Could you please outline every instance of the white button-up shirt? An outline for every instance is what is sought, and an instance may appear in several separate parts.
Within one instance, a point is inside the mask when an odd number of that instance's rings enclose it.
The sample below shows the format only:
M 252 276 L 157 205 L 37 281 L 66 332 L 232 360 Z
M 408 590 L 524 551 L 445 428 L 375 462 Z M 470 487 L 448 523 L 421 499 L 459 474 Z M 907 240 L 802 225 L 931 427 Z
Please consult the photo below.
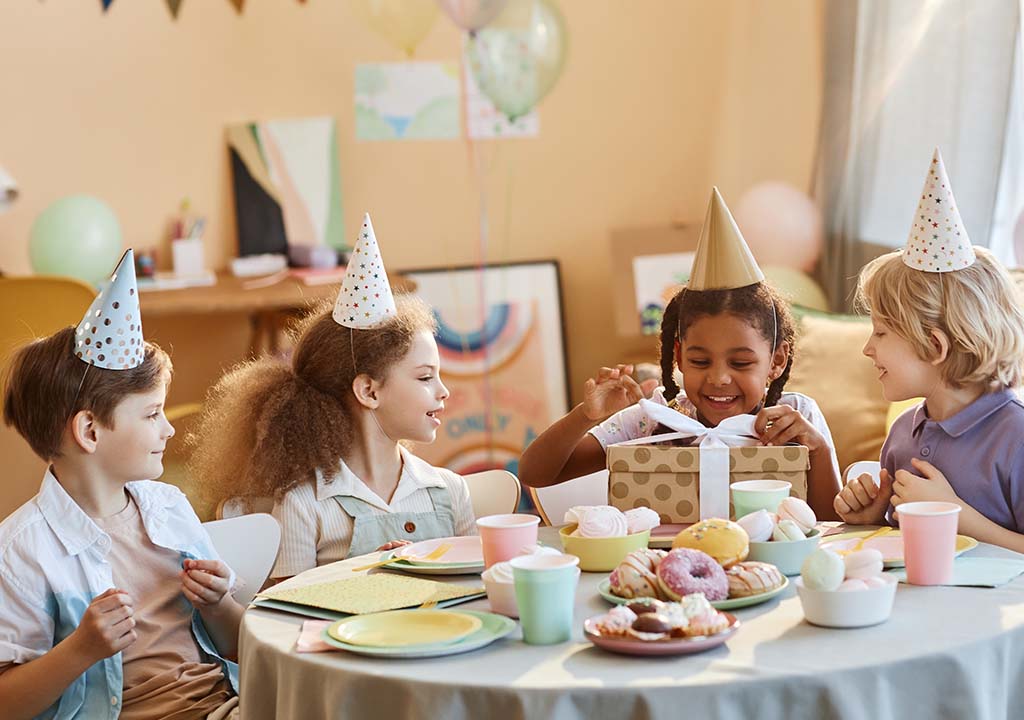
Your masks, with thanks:
M 403 463 L 399 482 L 390 503 L 379 497 L 340 460 L 338 473 L 327 477 L 318 469 L 316 473 L 316 483 L 303 483 L 290 490 L 275 506 L 272 513 L 281 526 L 282 534 L 280 550 L 271 577 L 278 578 L 293 576 L 305 570 L 348 557 L 353 531 L 353 521 L 335 498 L 349 496 L 365 501 L 379 513 L 404 512 L 431 512 L 434 507 L 426 488 L 433 487 L 446 488 L 451 495 L 455 535 L 476 535 L 475 519 L 467 485 L 461 476 L 447 469 L 435 467 L 400 446 Z
M 106 560 L 112 541 L 70 497 L 50 470 L 46 471 L 39 493 L 0 524 L 0 667 L 29 662 L 45 654 L 76 629 L 92 599 L 114 586 L 110 563 Z M 154 481 L 129 482 L 126 488 L 138 505 L 145 530 L 153 544 L 176 551 L 185 559 L 220 559 L 209 538 L 184 494 L 174 486 Z M 120 712 L 123 681 L 121 652 L 95 664 L 70 684 L 58 701 L 38 717 L 62 720 L 74 718 L 116 718 Z M 207 662 L 219 661 L 236 692 L 238 684 L 238 665 L 219 657 L 197 611 L 192 612 L 192 632 Z M 180 583 L 176 576 L 166 581 Z

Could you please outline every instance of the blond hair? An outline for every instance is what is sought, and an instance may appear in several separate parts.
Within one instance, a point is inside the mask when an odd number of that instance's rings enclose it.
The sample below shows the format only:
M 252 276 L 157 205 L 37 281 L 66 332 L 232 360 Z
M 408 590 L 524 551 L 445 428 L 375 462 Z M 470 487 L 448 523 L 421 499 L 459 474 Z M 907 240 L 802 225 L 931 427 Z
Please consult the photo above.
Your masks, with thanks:
M 943 381 L 952 388 L 981 384 L 990 387 L 1019 387 L 1024 371 L 1024 317 L 1015 285 L 1004 267 L 985 248 L 975 247 L 976 260 L 970 267 L 950 272 L 927 272 L 911 268 L 903 263 L 901 250 L 886 254 L 868 263 L 859 274 L 856 303 L 910 343 L 918 357 L 927 362 L 937 358 L 931 332 L 938 330 L 948 337 L 950 344 L 948 353 L 940 368 Z
M 208 499 L 215 502 L 228 497 L 250 498 L 280 496 L 303 481 L 314 481 L 316 469 L 333 472 L 355 439 L 351 411 L 355 401 L 352 384 L 359 373 L 377 380 L 384 380 L 388 370 L 407 354 L 418 331 L 435 331 L 434 315 L 424 301 L 412 296 L 396 296 L 396 317 L 379 328 L 350 330 L 332 319 L 332 304 L 323 303 L 301 322 L 294 333 L 296 344 L 290 364 L 274 358 L 263 358 L 239 364 L 225 374 L 209 392 L 201 419 L 186 441 L 194 448 L 188 469 Z

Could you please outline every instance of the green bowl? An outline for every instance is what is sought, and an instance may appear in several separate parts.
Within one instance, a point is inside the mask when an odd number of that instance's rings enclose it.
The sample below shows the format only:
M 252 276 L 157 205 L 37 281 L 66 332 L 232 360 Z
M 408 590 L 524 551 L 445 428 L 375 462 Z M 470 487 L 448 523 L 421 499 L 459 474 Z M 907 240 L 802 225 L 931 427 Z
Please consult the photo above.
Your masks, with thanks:
M 783 575 L 799 575 L 804 559 L 818 547 L 821 532 L 815 527 L 805 540 L 777 542 L 773 541 L 763 542 L 750 542 L 747 560 L 765 562 L 775 565 Z

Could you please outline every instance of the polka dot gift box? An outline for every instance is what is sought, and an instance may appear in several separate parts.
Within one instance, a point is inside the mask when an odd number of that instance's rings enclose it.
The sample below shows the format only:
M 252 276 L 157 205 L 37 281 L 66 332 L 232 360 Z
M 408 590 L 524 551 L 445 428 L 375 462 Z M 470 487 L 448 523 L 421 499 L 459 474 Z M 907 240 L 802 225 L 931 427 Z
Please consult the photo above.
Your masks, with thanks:
M 128 249 L 119 262 L 109 282 L 96 297 L 76 329 L 74 350 L 76 357 L 93 366 L 113 370 L 124 370 L 136 367 L 144 361 L 144 345 L 133 251 Z
M 377 328 L 396 316 L 396 306 L 368 212 L 364 218 L 333 312 L 333 319 L 342 326 L 354 329 L 368 329 Z
M 654 436 L 644 445 L 610 445 L 607 449 L 607 463 L 609 471 L 609 503 L 623 511 L 642 506 L 649 507 L 659 514 L 663 524 L 693 523 L 700 521 L 699 494 L 699 447 L 688 445 L 693 439 L 674 439 L 657 442 L 659 436 Z M 729 483 L 757 479 L 776 479 L 792 483 L 792 494 L 807 499 L 808 451 L 806 447 L 791 445 L 782 447 L 729 447 Z
M 905 250 L 902 256 L 903 261 L 908 267 L 927 272 L 950 272 L 965 268 L 973 264 L 976 258 L 958 209 L 940 152 L 936 147 L 922 191 Z

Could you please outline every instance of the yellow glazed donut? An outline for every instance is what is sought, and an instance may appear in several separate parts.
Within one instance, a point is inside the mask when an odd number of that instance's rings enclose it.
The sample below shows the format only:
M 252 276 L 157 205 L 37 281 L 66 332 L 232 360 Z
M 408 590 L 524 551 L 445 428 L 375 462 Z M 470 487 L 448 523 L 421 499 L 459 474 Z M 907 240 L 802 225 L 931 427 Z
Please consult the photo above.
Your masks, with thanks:
M 699 550 L 710 556 L 723 567 L 727 568 L 746 559 L 749 551 L 749 538 L 745 530 L 737 523 L 724 519 L 712 518 L 697 523 L 680 532 L 673 542 L 672 548 L 687 548 Z

